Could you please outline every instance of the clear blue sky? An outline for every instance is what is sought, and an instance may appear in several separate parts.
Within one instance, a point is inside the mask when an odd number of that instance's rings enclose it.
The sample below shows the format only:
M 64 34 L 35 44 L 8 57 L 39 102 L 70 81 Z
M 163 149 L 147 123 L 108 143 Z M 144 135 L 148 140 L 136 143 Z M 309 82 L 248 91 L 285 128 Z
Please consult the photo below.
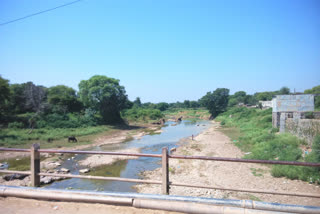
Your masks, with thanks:
M 270 0 L 198 1 L 192 0 L 130 1 L 84 0 L 75 4 L 0 27 L 0 73 L 3 78 L 9 79 L 11 83 L 21 83 L 31 81 L 38 85 L 51 86 L 62 84 L 78 89 L 78 83 L 97 74 L 120 79 L 120 84 L 124 86 L 131 101 L 139 96 L 143 102 L 170 102 L 199 99 L 208 92 L 220 87 L 230 88 L 231 94 L 242 89 L 250 94 L 259 91 L 273 91 L 287 85 L 291 90 L 302 91 L 320 84 L 320 0 Z M 0 0 L 0 23 L 70 2 L 72 0 Z

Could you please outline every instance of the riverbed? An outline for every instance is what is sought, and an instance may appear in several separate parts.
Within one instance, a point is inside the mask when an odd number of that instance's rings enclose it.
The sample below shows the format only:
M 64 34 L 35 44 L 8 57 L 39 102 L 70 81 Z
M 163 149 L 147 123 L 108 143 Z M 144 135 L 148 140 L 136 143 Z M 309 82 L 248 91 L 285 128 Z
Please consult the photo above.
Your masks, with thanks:
M 140 153 L 157 154 L 161 154 L 162 147 L 168 147 L 168 149 L 179 146 L 178 143 L 184 138 L 191 138 L 192 135 L 196 136 L 207 128 L 209 127 L 210 121 L 191 121 L 185 120 L 180 123 L 171 122 L 167 122 L 164 127 L 162 127 L 161 133 L 143 136 L 142 138 L 136 139 L 125 143 L 113 144 L 93 147 L 89 150 L 98 151 L 117 151 L 134 149 L 138 149 Z M 105 165 L 93 168 L 93 175 L 115 177 L 131 178 L 142 179 L 142 172 L 153 170 L 160 167 L 160 158 L 141 157 L 137 159 L 121 160 L 117 161 L 110 165 Z M 66 180 L 56 182 L 44 187 L 45 188 L 70 189 L 80 189 L 102 191 L 133 192 L 136 192 L 136 189 L 132 187 L 137 183 L 111 181 L 91 180 L 85 179 L 73 178 Z M 66 161 L 62 163 L 61 168 L 68 168 L 72 174 L 79 174 L 80 169 L 89 167 L 79 165 L 80 162 L 87 158 L 87 155 L 77 155 L 67 159 Z

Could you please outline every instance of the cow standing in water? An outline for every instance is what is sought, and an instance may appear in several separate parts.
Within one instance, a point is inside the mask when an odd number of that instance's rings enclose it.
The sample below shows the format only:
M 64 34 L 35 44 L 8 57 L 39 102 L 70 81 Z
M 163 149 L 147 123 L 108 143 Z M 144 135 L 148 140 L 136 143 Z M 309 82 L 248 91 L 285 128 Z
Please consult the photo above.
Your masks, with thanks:
M 68 142 L 72 142 L 70 141 L 74 142 L 77 142 L 77 140 L 75 136 L 69 136 L 68 138 Z

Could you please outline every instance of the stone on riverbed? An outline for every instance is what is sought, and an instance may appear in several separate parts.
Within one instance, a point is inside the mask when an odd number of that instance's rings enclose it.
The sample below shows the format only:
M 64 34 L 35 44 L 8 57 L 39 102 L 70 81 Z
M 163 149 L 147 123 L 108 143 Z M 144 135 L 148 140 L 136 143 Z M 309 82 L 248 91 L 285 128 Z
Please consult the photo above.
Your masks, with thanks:
M 7 181 L 18 179 L 21 180 L 28 176 L 29 175 L 14 174 L 8 174 L 1 177 L 3 178 L 3 179 Z
M 59 171 L 64 173 L 68 173 L 70 170 L 65 168 L 61 168 Z
M 87 173 L 91 171 L 88 169 L 82 169 L 78 171 L 81 173 Z

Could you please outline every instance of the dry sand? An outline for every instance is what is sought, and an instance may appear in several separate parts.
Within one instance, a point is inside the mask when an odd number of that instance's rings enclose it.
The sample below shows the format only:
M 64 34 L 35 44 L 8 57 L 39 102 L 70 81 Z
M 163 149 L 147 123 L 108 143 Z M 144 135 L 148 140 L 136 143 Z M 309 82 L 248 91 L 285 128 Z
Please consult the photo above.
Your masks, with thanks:
M 98 166 L 103 165 L 109 165 L 119 160 L 137 159 L 139 157 L 131 156 L 122 156 L 114 155 L 116 156 L 106 155 L 92 155 L 83 160 L 79 161 L 79 163 L 80 165 L 89 167 L 89 168 Z M 131 148 L 129 149 L 118 150 L 115 152 L 126 153 L 139 153 L 140 149 L 136 148 Z

